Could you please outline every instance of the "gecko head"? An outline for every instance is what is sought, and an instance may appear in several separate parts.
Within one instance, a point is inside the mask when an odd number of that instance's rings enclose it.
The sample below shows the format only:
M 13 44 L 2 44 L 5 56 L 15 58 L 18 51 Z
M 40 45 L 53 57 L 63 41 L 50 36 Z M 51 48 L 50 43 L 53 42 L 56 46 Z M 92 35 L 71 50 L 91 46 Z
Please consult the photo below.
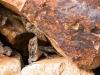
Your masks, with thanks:
M 42 54 L 38 47 L 38 38 L 36 36 L 34 37 L 31 39 L 30 39 L 28 47 L 29 53 L 29 59 L 28 60 L 29 64 L 35 61 L 37 61 Z
M 35 55 L 38 50 L 38 38 L 36 36 L 34 37 L 31 39 L 30 38 L 28 49 L 30 54 Z

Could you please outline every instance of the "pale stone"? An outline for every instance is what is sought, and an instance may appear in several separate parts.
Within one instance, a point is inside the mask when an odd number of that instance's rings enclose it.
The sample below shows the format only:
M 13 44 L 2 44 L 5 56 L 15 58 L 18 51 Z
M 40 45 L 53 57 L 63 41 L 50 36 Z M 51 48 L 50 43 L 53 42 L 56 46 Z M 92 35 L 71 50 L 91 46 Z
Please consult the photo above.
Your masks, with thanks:
M 0 3 L 7 7 L 8 8 L 9 8 L 18 14 L 22 14 L 23 16 L 23 14 L 19 12 L 22 8 L 24 5 L 26 1 L 27 0 L 0 0 Z
M 21 72 L 21 75 L 96 75 L 90 70 L 86 71 L 88 70 L 82 70 L 80 69 L 74 64 L 70 61 L 68 61 L 70 60 L 63 57 L 61 57 L 55 56 L 57 57 L 53 56 L 55 57 L 51 59 L 43 59 L 33 63 L 23 68 Z
M 0 55 L 0 75 L 20 75 L 21 71 L 22 64 L 22 60 L 20 54 L 15 51 L 14 51 L 10 57 L 2 55 Z
M 19 9 L 23 7 L 25 2 L 27 1 L 25 0 L 0 0 L 3 2 L 11 4 L 13 6 L 14 6 Z

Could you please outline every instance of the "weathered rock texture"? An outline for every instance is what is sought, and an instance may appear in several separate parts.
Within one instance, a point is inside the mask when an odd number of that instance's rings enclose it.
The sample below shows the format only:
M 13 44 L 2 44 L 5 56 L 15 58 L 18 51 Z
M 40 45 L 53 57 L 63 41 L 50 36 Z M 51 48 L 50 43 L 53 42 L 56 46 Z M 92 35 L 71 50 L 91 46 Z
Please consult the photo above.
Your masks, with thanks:
M 11 1 L 13 0 L 1 0 L 0 2 L 6 6 L 6 7 L 8 6 L 14 11 L 22 15 L 23 14 L 35 25 L 41 29 L 46 35 L 56 49 L 59 53 L 66 57 L 66 56 L 70 57 L 71 60 L 81 68 L 92 69 L 97 67 L 100 66 L 100 59 L 99 61 L 100 53 L 100 38 L 95 35 L 100 33 L 100 6 L 99 8 L 100 3 L 99 0 L 40 0 L 24 0 L 20 1 L 18 0 L 14 0 L 14 2 Z M 14 10 L 12 9 L 17 8 Z
M 67 58 L 61 57 L 54 56 L 56 57 L 52 59 L 44 59 L 40 61 L 36 62 L 34 62 L 34 63 L 23 68 L 21 72 L 22 75 L 95 75 L 91 70 L 87 70 L 86 72 L 86 70 L 82 70 L 77 67 L 77 66 L 73 64 L 68 60 L 67 62 L 66 59 Z
M 10 57 L 6 56 L 0 55 L 0 75 L 20 75 L 21 71 L 22 65 L 24 65 L 22 62 L 22 60 L 20 54 L 15 51 L 14 51 L 12 55 Z

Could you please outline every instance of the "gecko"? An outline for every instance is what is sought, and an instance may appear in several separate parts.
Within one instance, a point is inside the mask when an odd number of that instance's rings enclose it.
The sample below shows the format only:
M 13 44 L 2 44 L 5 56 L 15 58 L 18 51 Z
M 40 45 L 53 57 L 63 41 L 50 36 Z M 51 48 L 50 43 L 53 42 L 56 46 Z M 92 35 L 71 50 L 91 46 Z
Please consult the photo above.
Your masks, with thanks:
M 36 61 L 40 58 L 41 55 L 43 55 L 47 58 L 49 59 L 50 58 L 54 58 L 50 56 L 49 57 L 48 53 L 53 52 L 59 55 L 60 57 L 61 55 L 52 47 L 54 46 L 38 46 L 38 40 L 37 36 L 35 36 L 29 40 L 28 48 L 29 54 L 28 63 L 30 64 Z

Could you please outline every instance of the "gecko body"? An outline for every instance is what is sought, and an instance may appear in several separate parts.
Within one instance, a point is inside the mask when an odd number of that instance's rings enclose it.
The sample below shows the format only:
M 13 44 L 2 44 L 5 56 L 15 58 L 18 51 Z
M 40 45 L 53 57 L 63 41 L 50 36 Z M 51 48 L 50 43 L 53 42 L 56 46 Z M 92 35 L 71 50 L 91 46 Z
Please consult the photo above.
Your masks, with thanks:
M 28 49 L 29 53 L 29 57 L 28 60 L 29 64 L 30 64 L 38 60 L 39 59 L 41 55 L 44 55 L 46 58 L 50 59 L 48 58 L 53 58 L 47 54 L 53 52 L 59 55 L 60 57 L 61 55 L 51 46 L 38 46 L 38 40 L 37 36 L 34 37 L 29 40 Z

